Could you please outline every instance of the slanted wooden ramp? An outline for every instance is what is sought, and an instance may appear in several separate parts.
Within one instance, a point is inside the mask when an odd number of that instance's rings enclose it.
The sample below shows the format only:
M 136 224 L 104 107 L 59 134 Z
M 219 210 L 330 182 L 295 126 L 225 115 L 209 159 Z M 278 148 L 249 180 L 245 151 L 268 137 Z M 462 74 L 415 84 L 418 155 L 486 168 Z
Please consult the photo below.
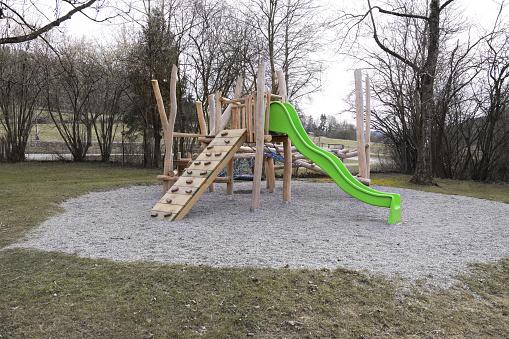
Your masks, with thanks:
M 233 157 L 242 144 L 246 141 L 246 129 L 238 129 L 234 130 L 222 130 L 199 155 L 153 208 L 151 212 L 151 216 L 161 219 L 173 220 L 177 221 L 182 219 L 192 207 L 199 198 L 215 180 L 217 176 Z

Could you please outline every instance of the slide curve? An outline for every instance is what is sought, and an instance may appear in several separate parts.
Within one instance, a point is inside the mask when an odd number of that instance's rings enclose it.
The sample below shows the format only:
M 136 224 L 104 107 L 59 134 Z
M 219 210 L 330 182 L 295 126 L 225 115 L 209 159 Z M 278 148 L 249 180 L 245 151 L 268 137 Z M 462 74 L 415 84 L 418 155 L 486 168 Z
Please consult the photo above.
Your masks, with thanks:
M 334 155 L 318 147 L 310 140 L 301 124 L 295 109 L 290 104 L 277 102 L 271 102 L 270 109 L 269 130 L 287 134 L 300 153 L 312 161 L 329 174 L 338 186 L 350 195 L 366 203 L 377 206 L 390 208 L 388 223 L 392 224 L 401 221 L 401 197 L 397 194 L 380 192 L 365 186 L 352 176 L 341 161 Z

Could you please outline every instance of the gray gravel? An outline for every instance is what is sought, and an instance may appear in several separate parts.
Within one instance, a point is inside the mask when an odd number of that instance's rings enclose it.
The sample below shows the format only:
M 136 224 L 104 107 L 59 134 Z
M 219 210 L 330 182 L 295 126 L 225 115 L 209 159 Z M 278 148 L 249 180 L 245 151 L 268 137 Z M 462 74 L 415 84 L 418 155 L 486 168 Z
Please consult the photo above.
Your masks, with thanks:
M 454 275 L 466 272 L 466 264 L 472 262 L 489 262 L 509 255 L 509 204 L 459 196 L 450 196 L 396 188 L 374 187 L 379 190 L 399 193 L 402 197 L 403 222 L 393 225 L 387 225 L 388 209 L 365 204 L 349 196 L 334 184 L 292 181 L 292 204 L 282 204 L 282 182 L 278 182 L 275 194 L 262 190 L 260 211 L 250 213 L 251 182 L 236 183 L 234 201 L 226 201 L 225 185 L 216 185 L 216 192 L 205 193 L 181 222 L 157 221 L 149 217 L 149 211 L 162 194 L 161 186 L 132 187 L 106 192 L 91 193 L 63 203 L 65 212 L 48 220 L 21 242 L 9 247 L 25 247 L 76 254 L 83 257 L 104 258 L 120 261 L 151 261 L 220 267 L 254 267 L 333 268 L 341 267 L 385 274 L 391 277 L 402 277 L 411 282 L 421 278 L 433 286 L 448 287 L 455 283 Z

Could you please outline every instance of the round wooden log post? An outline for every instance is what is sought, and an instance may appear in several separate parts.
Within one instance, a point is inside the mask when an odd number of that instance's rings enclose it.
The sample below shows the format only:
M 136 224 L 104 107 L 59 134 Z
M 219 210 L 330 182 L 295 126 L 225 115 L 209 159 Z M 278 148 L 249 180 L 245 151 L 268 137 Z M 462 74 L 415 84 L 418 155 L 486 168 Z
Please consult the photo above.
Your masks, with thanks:
M 264 132 L 264 124 L 265 120 L 264 118 L 265 104 L 264 100 L 265 80 L 265 65 L 261 63 L 258 67 L 257 82 L 256 109 L 255 115 L 256 115 L 255 135 L 256 145 L 256 155 L 254 169 L 251 204 L 251 211 L 257 211 L 260 206 L 261 181 L 263 162 Z

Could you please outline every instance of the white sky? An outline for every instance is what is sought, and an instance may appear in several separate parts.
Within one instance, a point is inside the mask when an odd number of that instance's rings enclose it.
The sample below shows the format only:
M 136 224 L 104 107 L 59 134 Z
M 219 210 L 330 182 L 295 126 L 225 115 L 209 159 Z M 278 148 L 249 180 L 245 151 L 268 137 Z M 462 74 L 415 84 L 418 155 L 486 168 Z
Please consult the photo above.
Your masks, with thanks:
M 355 119 L 352 113 L 341 113 L 349 108 L 345 101 L 350 92 L 354 90 L 354 68 L 362 68 L 362 65 L 350 63 L 340 59 L 332 53 L 335 46 L 331 46 L 327 60 L 327 71 L 322 75 L 323 83 L 323 89 L 321 92 L 312 94 L 308 99 L 303 101 L 301 106 L 305 114 L 313 116 L 314 119 L 318 119 L 321 114 L 331 115 L 335 115 L 338 121 L 347 121 L 354 124 Z M 490 27 L 495 18 L 497 9 L 497 0 L 459 0 L 453 4 L 461 9 L 465 8 L 465 15 L 475 23 L 480 24 L 486 28 Z M 113 25 L 99 24 L 92 22 L 79 13 L 68 22 L 67 26 L 71 34 L 76 36 L 83 35 L 88 37 L 93 36 L 106 41 L 111 39 L 116 30 Z M 350 0 L 336 0 L 334 1 L 328 1 L 331 7 L 338 6 L 344 7 L 355 5 L 355 2 Z M 372 0 L 372 4 L 376 4 L 377 0 Z M 318 1 L 326 1 L 328 0 L 315 0 Z

